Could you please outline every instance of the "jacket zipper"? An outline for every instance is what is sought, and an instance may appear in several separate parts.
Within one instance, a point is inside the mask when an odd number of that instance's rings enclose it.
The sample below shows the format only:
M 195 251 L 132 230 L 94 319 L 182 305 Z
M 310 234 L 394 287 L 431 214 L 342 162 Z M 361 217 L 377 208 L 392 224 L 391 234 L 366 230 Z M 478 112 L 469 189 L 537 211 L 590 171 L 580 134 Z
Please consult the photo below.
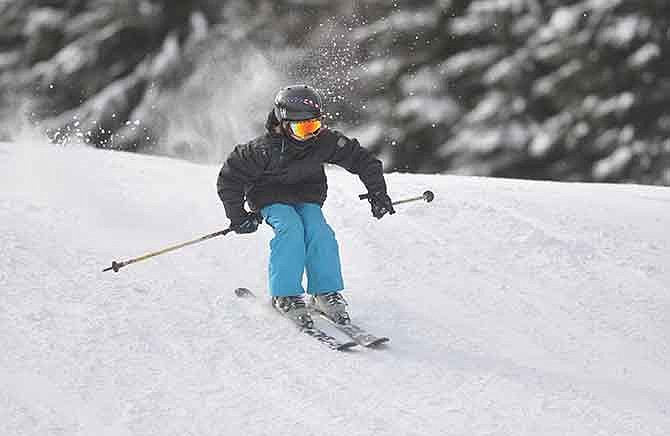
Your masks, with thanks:
M 280 159 L 280 166 L 282 166 L 284 162 L 285 158 L 285 140 L 283 137 L 281 142 Z

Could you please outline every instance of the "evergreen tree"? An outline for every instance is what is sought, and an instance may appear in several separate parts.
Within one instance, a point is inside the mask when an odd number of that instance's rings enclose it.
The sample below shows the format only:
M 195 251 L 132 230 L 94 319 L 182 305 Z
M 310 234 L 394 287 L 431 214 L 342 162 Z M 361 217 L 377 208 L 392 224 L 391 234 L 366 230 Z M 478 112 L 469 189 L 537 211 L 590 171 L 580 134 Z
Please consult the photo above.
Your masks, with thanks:
M 0 49 L 0 89 L 13 89 L 31 102 L 27 112 L 48 134 L 54 142 L 66 143 L 77 139 L 99 147 L 143 151 L 166 151 L 193 159 L 216 159 L 208 151 L 214 146 L 240 139 L 231 131 L 240 129 L 229 120 L 211 117 L 220 115 L 212 98 L 225 83 L 245 83 L 244 78 L 255 78 L 260 60 L 254 60 L 254 46 L 273 47 L 290 47 L 291 41 L 305 36 L 302 15 L 328 11 L 327 1 L 310 2 L 258 0 L 245 1 L 191 0 L 186 1 L 156 0 L 21 0 L 0 5 Z M 270 100 L 270 95 L 263 95 L 265 103 Z M 262 126 L 263 119 L 259 119 L 255 127 Z M 220 71 L 231 76 L 221 78 Z M 242 133 L 250 136 L 252 128 Z M 246 119 L 259 118 L 256 113 Z
M 376 147 L 387 152 L 393 168 L 425 171 L 448 170 L 487 175 L 575 180 L 625 180 L 649 183 L 670 183 L 667 167 L 670 154 L 668 104 L 670 97 L 670 79 L 666 73 L 670 57 L 669 4 L 660 0 L 634 4 L 622 1 L 593 1 L 480 0 L 470 1 L 433 1 L 380 4 L 367 8 L 371 19 L 354 34 L 365 58 L 363 88 L 372 91 L 365 99 Z
M 161 151 L 197 159 L 217 159 L 208 152 L 212 144 L 240 140 L 257 132 L 274 90 L 285 82 L 310 82 L 325 92 L 331 119 L 347 121 L 357 127 L 363 143 L 382 156 L 391 169 L 426 172 L 445 171 L 497 176 L 594 181 L 628 181 L 670 184 L 670 75 L 670 4 L 663 0 L 634 3 L 621 0 L 363 0 L 347 4 L 322 0 L 180 1 L 154 0 L 19 0 L 0 3 L 0 118 L 10 112 L 8 89 L 30 98 L 29 115 L 58 143 L 77 138 L 97 146 L 130 150 Z M 220 95 L 223 83 L 231 94 Z

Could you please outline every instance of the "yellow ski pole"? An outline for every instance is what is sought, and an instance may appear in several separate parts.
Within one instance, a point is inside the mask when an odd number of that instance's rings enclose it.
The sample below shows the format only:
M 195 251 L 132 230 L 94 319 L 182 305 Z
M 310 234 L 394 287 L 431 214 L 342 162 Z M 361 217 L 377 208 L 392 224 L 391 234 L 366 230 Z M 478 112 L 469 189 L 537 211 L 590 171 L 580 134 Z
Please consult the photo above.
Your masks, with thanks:
M 110 267 L 103 269 L 103 272 L 110 271 L 118 272 L 122 268 L 128 265 L 148 259 L 162 254 L 182 248 L 186 246 L 202 242 L 216 237 L 226 235 L 233 230 L 229 228 L 224 230 L 216 232 L 182 243 L 175 245 L 135 258 L 120 262 L 114 261 Z

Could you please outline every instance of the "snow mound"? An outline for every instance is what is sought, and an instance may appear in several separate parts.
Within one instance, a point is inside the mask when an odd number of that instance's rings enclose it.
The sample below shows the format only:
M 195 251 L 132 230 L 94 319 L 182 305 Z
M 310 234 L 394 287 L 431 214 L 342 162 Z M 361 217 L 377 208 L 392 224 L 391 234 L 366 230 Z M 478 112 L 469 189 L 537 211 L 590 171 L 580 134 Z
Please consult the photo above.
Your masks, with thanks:
M 390 193 L 395 200 L 433 189 L 436 201 L 399 206 L 397 214 L 376 222 L 356 195 L 365 191 L 357 178 L 337 169 L 329 169 L 330 195 L 324 211 L 339 238 L 352 317 L 372 331 L 392 338 L 385 350 L 331 351 L 297 332 L 262 303 L 235 298 L 233 289 L 241 285 L 264 293 L 270 228 L 248 236 L 229 235 L 128 267 L 116 274 L 101 272 L 109 264 L 224 228 L 227 224 L 214 187 L 219 168 L 154 157 L 81 148 L 0 143 L 0 435 L 291 435 L 295 434 L 354 435 L 666 435 L 670 433 L 670 212 L 670 189 L 639 186 L 569 184 L 445 176 L 389 174 Z

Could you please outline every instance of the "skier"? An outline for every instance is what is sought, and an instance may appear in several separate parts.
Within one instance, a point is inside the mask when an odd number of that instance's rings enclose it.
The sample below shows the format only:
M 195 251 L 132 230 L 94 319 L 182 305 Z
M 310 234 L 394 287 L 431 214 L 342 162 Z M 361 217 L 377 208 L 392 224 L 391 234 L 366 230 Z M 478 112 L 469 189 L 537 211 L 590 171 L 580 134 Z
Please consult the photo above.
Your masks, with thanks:
M 263 219 L 273 228 L 274 236 L 270 244 L 269 273 L 269 288 L 274 308 L 300 325 L 311 326 L 312 322 L 303 295 L 302 277 L 305 270 L 307 277 L 307 292 L 310 296 L 309 304 L 336 322 L 346 324 L 350 321 L 341 292 L 344 288 L 337 240 L 332 229 L 327 223 L 321 209 L 327 196 L 327 182 L 323 164 L 330 163 L 338 165 L 357 175 L 367 188 L 373 216 L 379 219 L 386 215 L 395 213 L 391 200 L 388 195 L 381 161 L 359 145 L 358 141 L 326 127 L 323 123 L 323 103 L 318 91 L 307 85 L 297 85 L 282 88 L 276 96 L 273 109 L 268 115 L 265 134 L 245 144 L 236 146 L 224 163 L 217 181 L 218 194 L 224 206 L 232 230 L 239 234 L 254 233 Z M 244 206 L 246 200 L 251 210 L 246 210 Z

